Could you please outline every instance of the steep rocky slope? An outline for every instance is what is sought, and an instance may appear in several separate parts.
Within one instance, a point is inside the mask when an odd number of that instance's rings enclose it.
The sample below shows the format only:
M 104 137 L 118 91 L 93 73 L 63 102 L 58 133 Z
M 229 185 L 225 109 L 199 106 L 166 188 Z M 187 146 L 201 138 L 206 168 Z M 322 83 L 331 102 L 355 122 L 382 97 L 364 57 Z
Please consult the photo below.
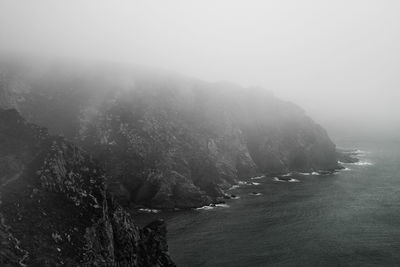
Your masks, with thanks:
M 103 171 L 91 157 L 81 149 L 59 137 L 50 136 L 45 129 L 26 122 L 15 110 L 0 110 L 0 266 L 7 266 L 174 266 L 167 252 L 165 224 L 161 221 L 154 222 L 142 229 L 135 225 L 132 218 L 113 199 L 107 191 L 105 185 L 106 177 Z
M 5 60 L 0 65 L 0 107 L 15 108 L 28 120 L 47 127 L 54 133 L 60 134 L 91 152 L 102 164 L 108 175 L 113 178 L 108 185 L 115 196 L 123 202 L 163 208 L 184 207 L 196 207 L 215 201 L 223 195 L 223 190 L 239 180 L 258 173 L 271 174 L 292 171 L 308 172 L 322 170 L 332 170 L 338 167 L 336 148 L 323 128 L 315 123 L 296 105 L 280 100 L 264 90 L 255 88 L 246 89 L 226 83 L 207 83 L 173 74 L 106 64 L 87 65 L 71 63 L 15 61 Z

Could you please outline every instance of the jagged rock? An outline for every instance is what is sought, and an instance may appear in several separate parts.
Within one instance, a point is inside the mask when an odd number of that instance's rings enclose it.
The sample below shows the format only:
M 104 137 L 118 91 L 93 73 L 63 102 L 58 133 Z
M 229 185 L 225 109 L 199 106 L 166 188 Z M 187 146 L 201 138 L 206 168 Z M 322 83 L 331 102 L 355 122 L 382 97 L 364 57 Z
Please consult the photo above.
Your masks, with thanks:
M 98 66 L 83 66 L 78 64 L 25 62 L 5 61 L 0 64 L 0 106 L 13 107 L 20 111 L 22 115 L 31 121 L 49 128 L 51 132 L 62 134 L 94 155 L 102 164 L 108 175 L 113 178 L 109 182 L 114 195 L 126 204 L 133 203 L 158 208 L 201 206 L 215 201 L 224 195 L 223 191 L 239 180 L 260 173 L 279 173 L 291 171 L 310 172 L 317 170 L 332 170 L 338 167 L 336 149 L 324 129 L 314 122 L 296 105 L 280 100 L 264 90 L 255 88 L 246 89 L 225 83 L 207 83 L 171 74 L 162 74 L 130 67 L 106 65 Z
M 0 161 L 2 166 L 0 176 L 1 185 L 0 190 L 0 266 L 150 266 L 175 266 L 169 257 L 165 238 L 166 228 L 162 222 L 157 222 L 140 230 L 131 217 L 112 197 L 106 189 L 106 175 L 88 153 L 59 137 L 50 136 L 44 129 L 26 122 L 15 110 L 0 110 Z

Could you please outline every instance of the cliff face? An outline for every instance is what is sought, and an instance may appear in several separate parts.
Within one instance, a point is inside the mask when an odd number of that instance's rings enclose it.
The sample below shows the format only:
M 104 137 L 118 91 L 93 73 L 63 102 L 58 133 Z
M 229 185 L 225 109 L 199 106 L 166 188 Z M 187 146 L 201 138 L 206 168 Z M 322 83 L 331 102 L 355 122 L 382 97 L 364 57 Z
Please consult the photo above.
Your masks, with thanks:
M 86 152 L 61 138 L 50 136 L 45 129 L 26 122 L 15 110 L 0 110 L 0 249 L 0 266 L 7 266 L 138 266 L 174 266 L 168 255 L 165 237 L 166 231 L 165 224 L 161 221 L 154 222 L 142 229 L 135 225 L 132 218 L 114 201 L 107 191 L 105 185 L 106 178 L 104 173 Z
M 290 171 L 305 171 L 331 170 L 338 167 L 335 147 L 324 130 L 316 124 L 297 106 L 280 100 L 260 89 L 245 89 L 229 84 L 211 84 L 174 75 L 114 66 L 83 66 L 54 63 L 31 66 L 25 63 L 5 62 L 0 66 L 0 106 L 17 108 L 28 120 L 49 128 L 52 132 L 59 133 L 92 153 L 103 165 L 107 173 L 112 179 L 109 186 L 116 197 L 126 202 L 164 208 L 181 207 L 195 207 L 210 203 L 222 195 L 222 190 L 233 184 L 239 179 L 248 177 L 257 173 L 278 173 Z

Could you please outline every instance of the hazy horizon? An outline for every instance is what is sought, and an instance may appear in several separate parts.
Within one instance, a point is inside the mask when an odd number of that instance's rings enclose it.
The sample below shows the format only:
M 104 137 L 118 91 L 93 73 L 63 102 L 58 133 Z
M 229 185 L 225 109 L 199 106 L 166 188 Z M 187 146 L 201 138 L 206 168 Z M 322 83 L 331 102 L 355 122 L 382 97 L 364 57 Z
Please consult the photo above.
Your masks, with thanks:
M 123 1 L 119 2 L 95 1 L 71 1 L 65 2 L 45 0 L 28 2 L 0 0 L 0 49 L 2 53 L 27 53 L 35 55 L 70 57 L 85 60 L 101 60 L 131 63 L 169 70 L 211 82 L 227 81 L 239 84 L 245 87 L 259 86 L 274 92 L 277 96 L 302 106 L 311 117 L 328 129 L 331 135 L 337 138 L 361 134 L 368 137 L 377 136 L 396 136 L 400 123 L 400 112 L 397 102 L 400 97 L 400 77 L 396 74 L 400 69 L 400 19 L 397 14 L 400 9 L 400 2 L 392 1 L 247 1 Z

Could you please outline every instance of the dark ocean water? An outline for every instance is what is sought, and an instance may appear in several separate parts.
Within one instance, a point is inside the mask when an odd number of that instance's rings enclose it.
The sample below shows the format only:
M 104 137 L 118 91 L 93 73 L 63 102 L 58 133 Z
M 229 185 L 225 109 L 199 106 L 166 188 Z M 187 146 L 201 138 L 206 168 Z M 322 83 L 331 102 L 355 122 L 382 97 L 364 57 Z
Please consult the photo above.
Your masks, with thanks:
M 296 177 L 300 182 L 280 182 L 268 177 L 253 181 L 260 185 L 244 185 L 230 192 L 240 196 L 240 199 L 226 201 L 229 207 L 219 207 L 209 210 L 198 210 L 172 213 L 158 216 L 165 216 L 168 224 L 168 240 L 171 255 L 178 266 L 400 266 L 400 143 L 374 143 L 350 144 L 341 145 L 365 151 L 360 154 L 361 164 L 345 164 L 349 169 L 333 175 L 318 176 L 312 175 Z M 252 195 L 253 191 L 263 195 Z

